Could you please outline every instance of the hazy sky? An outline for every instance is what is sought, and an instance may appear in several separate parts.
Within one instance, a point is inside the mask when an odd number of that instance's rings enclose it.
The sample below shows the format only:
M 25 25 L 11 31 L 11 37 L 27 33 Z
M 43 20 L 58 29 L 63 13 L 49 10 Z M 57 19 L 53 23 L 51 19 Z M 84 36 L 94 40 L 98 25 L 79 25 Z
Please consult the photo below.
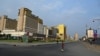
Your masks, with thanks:
M 38 16 L 43 19 L 44 23 L 44 25 L 50 26 L 54 26 L 59 24 L 62 23 L 66 25 L 67 27 L 67 33 L 71 35 L 72 37 L 75 33 L 75 32 L 79 33 L 79 36 L 81 36 L 85 35 L 86 25 L 89 27 L 92 26 L 90 27 L 97 29 L 95 28 L 99 28 L 98 27 L 100 23 L 99 23 L 100 21 L 95 21 L 93 24 L 92 20 L 93 22 L 93 19 L 98 18 L 100 19 L 100 0 L 0 0 L 0 16 L 4 15 L 8 15 L 11 18 L 18 18 L 18 9 L 22 8 L 20 7 L 25 7 L 30 9 L 31 11 L 32 9 L 32 13 L 36 15 L 37 16 Z

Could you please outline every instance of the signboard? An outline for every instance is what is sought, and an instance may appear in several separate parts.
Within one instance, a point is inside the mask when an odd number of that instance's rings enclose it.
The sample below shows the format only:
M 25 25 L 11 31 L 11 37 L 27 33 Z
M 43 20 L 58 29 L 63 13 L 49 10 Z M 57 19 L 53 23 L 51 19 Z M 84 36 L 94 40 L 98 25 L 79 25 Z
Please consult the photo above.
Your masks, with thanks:
M 94 38 L 97 38 L 97 30 L 94 30 Z
M 87 33 L 87 37 L 89 38 L 93 38 L 94 37 L 93 34 L 94 34 L 93 30 L 88 30 Z

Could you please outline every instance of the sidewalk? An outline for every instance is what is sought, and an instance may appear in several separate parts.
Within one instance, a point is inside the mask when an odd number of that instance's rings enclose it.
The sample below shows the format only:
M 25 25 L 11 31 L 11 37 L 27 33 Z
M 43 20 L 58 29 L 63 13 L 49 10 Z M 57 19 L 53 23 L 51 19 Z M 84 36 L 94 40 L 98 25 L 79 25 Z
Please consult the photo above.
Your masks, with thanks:
M 10 42 L 0 42 L 0 44 L 6 44 L 10 45 L 23 46 L 31 46 L 35 45 L 33 46 L 39 45 L 52 44 L 56 44 L 56 42 L 41 42 L 29 43 L 22 43 Z
M 31 43 L 27 43 L 19 42 L 21 43 L 13 42 L 0 42 L 0 44 L 5 44 L 10 45 L 23 46 L 35 46 L 40 45 L 53 44 L 57 44 L 57 42 L 37 42 Z M 63 43 L 69 43 L 71 41 L 67 41 L 65 42 Z M 61 43 L 62 43 L 62 42 L 58 42 Z
M 96 45 L 94 44 L 90 45 L 92 44 L 86 42 L 82 42 L 85 46 L 87 48 L 90 50 L 97 51 L 95 52 L 100 52 L 100 45 Z

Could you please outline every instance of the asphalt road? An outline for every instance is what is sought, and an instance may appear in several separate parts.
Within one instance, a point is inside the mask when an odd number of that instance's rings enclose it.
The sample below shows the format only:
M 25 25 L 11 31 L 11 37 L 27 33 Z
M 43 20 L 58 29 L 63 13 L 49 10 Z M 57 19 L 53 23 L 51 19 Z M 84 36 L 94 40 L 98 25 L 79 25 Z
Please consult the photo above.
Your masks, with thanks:
M 25 47 L 23 46 L 18 46 L 6 45 L 8 44 L 5 45 L 1 44 L 0 47 L 0 56 L 100 56 L 100 53 L 98 52 L 94 52 L 96 51 L 91 50 L 86 47 L 80 42 L 75 42 L 71 43 L 66 43 L 65 46 L 63 53 L 61 50 L 61 44 L 48 44 L 44 45 L 30 46 Z

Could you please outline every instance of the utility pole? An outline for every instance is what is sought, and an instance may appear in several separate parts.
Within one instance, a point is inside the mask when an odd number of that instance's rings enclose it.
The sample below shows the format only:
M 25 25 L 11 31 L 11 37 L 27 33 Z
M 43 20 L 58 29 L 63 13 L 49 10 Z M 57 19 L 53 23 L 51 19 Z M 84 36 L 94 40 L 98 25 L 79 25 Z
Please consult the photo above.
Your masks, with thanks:
M 86 23 L 86 37 L 87 39 L 87 34 L 88 26 Z

